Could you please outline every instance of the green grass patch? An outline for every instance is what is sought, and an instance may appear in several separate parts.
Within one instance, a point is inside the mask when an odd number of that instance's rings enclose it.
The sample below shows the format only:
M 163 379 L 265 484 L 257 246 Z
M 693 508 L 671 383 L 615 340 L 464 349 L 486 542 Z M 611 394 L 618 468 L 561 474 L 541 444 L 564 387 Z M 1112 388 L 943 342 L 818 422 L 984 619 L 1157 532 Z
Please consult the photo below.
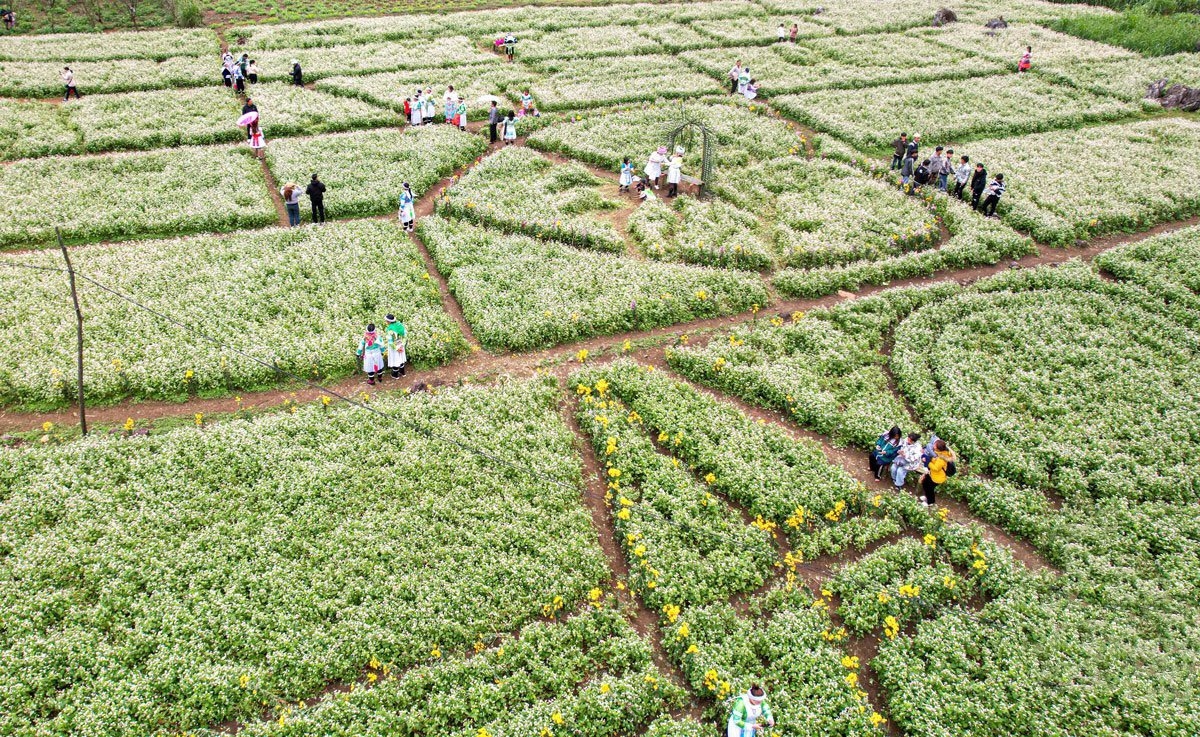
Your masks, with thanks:
M 1192 13 L 1178 13 L 1167 15 L 1155 15 L 1139 8 L 1119 15 L 1097 14 L 1061 19 L 1052 26 L 1056 30 L 1086 39 L 1124 47 L 1151 56 L 1161 56 L 1182 52 L 1192 52 L 1200 50 L 1200 16 Z

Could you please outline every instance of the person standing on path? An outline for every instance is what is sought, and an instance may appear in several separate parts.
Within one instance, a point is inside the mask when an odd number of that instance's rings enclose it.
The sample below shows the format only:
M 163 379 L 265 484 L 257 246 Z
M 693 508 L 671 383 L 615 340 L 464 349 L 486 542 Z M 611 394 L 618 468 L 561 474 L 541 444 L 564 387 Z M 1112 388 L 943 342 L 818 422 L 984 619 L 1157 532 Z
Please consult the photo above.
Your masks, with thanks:
M 303 87 L 303 74 L 300 62 L 296 59 L 291 59 L 292 67 L 291 75 L 292 79 L 292 85 Z
M 69 67 L 65 67 L 61 76 L 65 86 L 65 93 L 64 102 L 69 100 L 73 92 L 77 100 L 80 98 L 77 88 L 73 71 Z
M 931 161 L 930 171 L 932 180 L 938 190 L 945 191 L 947 179 L 950 169 L 949 160 L 942 146 L 935 147 L 935 154 Z
M 465 98 L 459 100 L 455 112 L 455 119 L 460 130 L 465 132 L 467 129 L 467 103 Z
M 426 88 L 423 98 L 424 99 L 423 118 L 423 124 L 433 124 L 437 109 L 437 104 L 431 88 Z
M 997 205 L 1001 197 L 1005 191 L 1004 174 L 997 174 L 995 178 L 988 186 L 985 197 L 982 210 L 985 217 L 995 217 Z
M 497 101 L 493 100 L 489 111 L 488 121 L 489 125 L 490 143 L 494 144 L 498 142 L 498 127 L 501 121 L 501 117 Z
M 241 109 L 242 116 L 244 116 L 251 112 L 258 113 L 258 109 L 251 98 L 247 98 Z M 247 130 L 247 139 L 249 140 L 252 132 L 253 122 L 257 122 L 257 119 L 246 126 Z
M 628 192 L 633 181 L 633 166 L 630 162 L 629 157 L 624 157 L 620 168 L 619 181 L 619 192 Z
M 658 190 L 662 174 L 662 166 L 667 160 L 667 148 L 663 145 L 650 155 L 647 164 L 644 169 L 647 179 L 651 184 L 654 189 Z
M 407 334 L 405 326 L 393 314 L 389 314 L 384 318 L 388 321 L 384 331 L 385 339 L 387 365 L 394 380 L 405 375 L 407 361 L 406 344 Z
M 961 156 L 960 161 L 954 170 L 955 180 L 955 189 L 953 194 L 961 201 L 965 200 L 964 190 L 968 182 L 971 172 L 968 155 Z
M 420 126 L 423 121 L 423 110 L 424 102 L 422 98 L 421 91 L 418 89 L 413 97 L 410 112 L 410 124 L 414 126 Z
M 366 330 L 360 341 L 356 354 L 362 360 L 362 368 L 368 377 L 367 385 L 374 385 L 376 379 L 382 372 L 384 365 L 382 345 L 373 323 L 366 325 Z
M 296 227 L 300 225 L 301 221 L 299 206 L 299 200 L 301 191 L 298 185 L 289 182 L 284 185 L 280 191 L 282 197 L 283 197 L 288 218 L 289 227 Z
M 509 112 L 503 123 L 503 136 L 506 146 L 515 142 L 517 135 L 517 128 L 515 118 L 513 113 Z
M 1031 63 L 1032 51 L 1031 46 L 1027 46 L 1026 51 L 1019 60 L 1017 69 L 1019 73 L 1029 72 L 1031 68 Z
M 775 720 L 770 707 L 766 702 L 766 694 L 764 689 L 757 684 L 753 684 L 749 690 L 735 701 L 727 723 L 727 737 L 754 737 L 767 729 L 775 726 Z
M 982 163 L 977 163 L 971 178 L 970 182 L 972 193 L 972 208 L 978 211 L 980 204 L 980 200 L 985 188 L 987 184 L 987 172 Z
M 668 196 L 673 197 L 677 196 L 678 192 L 678 186 L 681 180 L 681 170 L 683 162 L 683 157 L 684 149 L 681 147 L 676 147 L 675 152 L 668 164 L 668 174 L 667 179 L 669 187 Z
M 956 457 L 944 440 L 939 439 L 934 442 L 934 454 L 927 464 L 927 471 L 921 478 L 920 484 L 923 495 L 921 501 L 924 506 L 935 506 L 937 488 L 946 481 L 948 477 L 956 473 L 955 461 Z
M 738 94 L 745 95 L 746 88 L 751 82 L 752 78 L 749 67 L 743 67 L 738 77 L 736 90 Z
M 784 23 L 780 22 L 777 29 L 777 42 L 782 43 L 786 41 L 788 37 L 788 31 Z
M 250 60 L 248 70 L 246 76 L 250 84 L 257 84 L 259 80 L 259 76 L 260 72 L 255 60 Z
M 913 151 L 907 154 L 902 164 L 900 172 L 901 180 L 901 185 L 908 185 L 913 178 L 917 162 L 917 153 Z
M 267 145 L 258 120 L 254 120 L 249 127 L 249 136 L 248 143 L 255 154 L 256 158 L 262 159 L 262 152 Z
M 415 197 L 408 182 L 404 182 L 402 186 L 402 191 L 399 201 L 399 219 L 404 230 L 411 233 L 415 230 Z
M 798 32 L 798 23 L 794 22 L 790 30 L 790 41 L 793 45 L 797 42 Z
M 310 182 L 306 188 L 306 193 L 310 200 L 312 212 L 312 223 L 325 223 L 325 209 L 323 199 L 327 186 L 318 179 L 318 175 L 314 173 Z
M 921 137 L 920 134 L 914 134 L 912 138 L 909 141 L 906 151 L 907 154 L 916 158 L 919 156 L 919 150 Z
M 451 124 L 455 123 L 455 118 L 459 102 L 459 97 L 455 91 L 453 85 L 449 85 L 444 96 L 444 104 L 443 108 L 445 112 L 445 122 Z
M 893 141 L 893 156 L 890 168 L 892 170 L 897 170 L 901 168 L 908 148 L 908 137 L 906 132 L 902 132 L 898 138 Z
M 736 94 L 738 90 L 738 81 L 741 75 L 742 69 L 742 63 L 739 58 L 729 72 L 729 77 L 731 82 L 730 91 L 731 95 Z

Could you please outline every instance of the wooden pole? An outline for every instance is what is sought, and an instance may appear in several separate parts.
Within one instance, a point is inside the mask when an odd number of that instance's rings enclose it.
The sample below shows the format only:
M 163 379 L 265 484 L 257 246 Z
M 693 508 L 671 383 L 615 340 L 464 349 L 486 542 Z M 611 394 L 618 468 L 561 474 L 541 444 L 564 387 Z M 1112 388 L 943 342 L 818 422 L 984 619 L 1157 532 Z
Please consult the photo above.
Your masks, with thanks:
M 75 277 L 68 251 L 63 241 L 60 230 L 56 228 L 57 240 L 66 265 L 71 293 L 75 311 L 77 332 L 77 376 L 79 417 L 81 434 L 86 436 L 88 432 L 85 413 L 84 383 L 83 342 L 83 318 L 77 291 Z

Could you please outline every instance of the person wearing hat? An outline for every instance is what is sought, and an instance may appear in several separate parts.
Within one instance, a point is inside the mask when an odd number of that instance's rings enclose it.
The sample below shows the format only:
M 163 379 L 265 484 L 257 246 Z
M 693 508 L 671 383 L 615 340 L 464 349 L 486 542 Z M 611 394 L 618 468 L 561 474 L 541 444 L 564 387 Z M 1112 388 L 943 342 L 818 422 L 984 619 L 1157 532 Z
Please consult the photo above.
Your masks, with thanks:
M 654 189 L 658 189 L 660 180 L 662 175 L 662 166 L 667 160 L 667 146 L 660 146 L 656 151 L 651 154 L 644 170 L 647 180 L 650 181 Z
M 406 327 L 392 314 L 386 315 L 387 325 L 384 332 L 385 338 L 387 365 L 394 379 L 404 375 L 407 361 L 406 348 Z
M 291 59 L 292 67 L 291 75 L 292 77 L 292 82 L 294 86 L 303 86 L 303 75 L 300 63 L 297 59 Z
M 681 170 L 683 162 L 683 157 L 684 149 L 681 147 L 676 147 L 674 155 L 671 158 L 668 165 L 668 174 L 667 179 L 669 186 L 668 196 L 675 197 L 678 193 L 678 186 L 681 180 Z
M 360 342 L 356 355 L 361 359 L 363 371 L 368 375 L 368 385 L 374 385 L 377 376 L 381 374 L 384 365 L 382 347 L 374 323 L 366 325 L 366 330 Z
M 408 182 L 403 182 L 399 203 L 399 218 L 405 231 L 408 232 L 413 232 L 415 225 L 415 197 Z
M 736 700 L 729 718 L 727 728 L 727 737 L 756 737 L 756 732 L 761 732 L 766 727 L 774 727 L 775 720 L 770 708 L 766 701 L 765 689 L 755 683 L 748 691 Z

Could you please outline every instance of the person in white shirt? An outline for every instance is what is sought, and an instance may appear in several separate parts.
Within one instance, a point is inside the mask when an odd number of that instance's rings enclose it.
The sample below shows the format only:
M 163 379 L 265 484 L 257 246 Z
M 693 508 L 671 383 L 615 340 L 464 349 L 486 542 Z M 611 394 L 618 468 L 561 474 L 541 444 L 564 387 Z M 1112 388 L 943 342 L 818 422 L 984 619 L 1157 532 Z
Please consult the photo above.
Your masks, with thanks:
M 64 102 L 70 99 L 71 94 L 74 93 L 77 100 L 80 96 L 77 89 L 74 75 L 72 71 L 69 67 L 64 67 L 64 70 L 61 76 L 65 85 L 65 93 Z
M 454 124 L 459 101 L 459 96 L 455 91 L 453 85 L 449 85 L 444 97 L 444 114 L 445 122 Z
M 777 28 L 777 38 L 779 42 L 785 42 L 788 37 L 788 33 L 787 29 L 782 21 Z
M 729 73 L 729 77 L 731 82 L 730 94 L 736 94 L 738 89 L 738 81 L 742 71 L 741 61 L 739 58 Z

